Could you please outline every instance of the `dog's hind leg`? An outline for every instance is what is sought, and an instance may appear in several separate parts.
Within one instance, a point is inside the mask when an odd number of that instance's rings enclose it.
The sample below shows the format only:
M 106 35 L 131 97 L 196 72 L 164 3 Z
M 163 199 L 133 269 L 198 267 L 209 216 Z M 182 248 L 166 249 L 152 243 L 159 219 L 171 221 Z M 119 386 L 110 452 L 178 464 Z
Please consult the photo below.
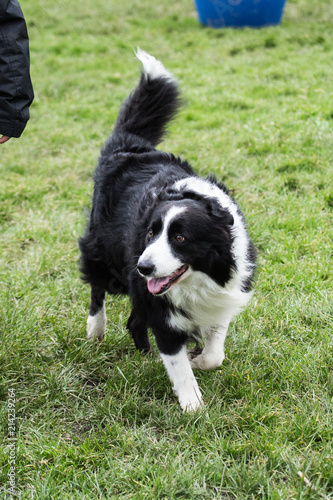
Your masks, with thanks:
M 89 314 L 87 322 L 87 338 L 90 340 L 95 340 L 103 341 L 105 334 L 106 324 L 105 297 L 105 290 L 104 290 L 93 285 L 91 287 L 91 300 Z
M 147 328 L 147 324 L 145 319 L 140 312 L 138 307 L 134 306 L 131 313 L 127 323 L 127 328 L 131 334 L 137 349 L 145 353 L 151 352 L 151 347 L 148 336 Z

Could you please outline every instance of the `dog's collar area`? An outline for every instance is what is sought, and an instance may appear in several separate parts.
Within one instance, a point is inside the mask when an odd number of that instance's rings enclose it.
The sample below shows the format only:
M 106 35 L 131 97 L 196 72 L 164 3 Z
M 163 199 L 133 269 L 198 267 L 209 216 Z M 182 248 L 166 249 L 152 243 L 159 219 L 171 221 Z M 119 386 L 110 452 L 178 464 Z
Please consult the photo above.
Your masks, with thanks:
M 149 279 L 147 283 L 147 287 L 150 293 L 154 295 L 158 295 L 163 293 L 167 291 L 171 286 L 178 282 L 181 277 L 188 269 L 188 265 L 183 265 L 173 273 L 171 275 L 159 278 L 153 278 Z

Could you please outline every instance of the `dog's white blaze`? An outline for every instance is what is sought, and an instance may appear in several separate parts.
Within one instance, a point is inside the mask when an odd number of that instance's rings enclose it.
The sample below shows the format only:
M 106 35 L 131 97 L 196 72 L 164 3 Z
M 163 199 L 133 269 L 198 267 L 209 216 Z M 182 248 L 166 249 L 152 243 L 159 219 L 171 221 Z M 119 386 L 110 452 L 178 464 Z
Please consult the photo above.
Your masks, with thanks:
M 154 57 L 137 47 L 136 55 L 137 59 L 141 61 L 143 65 L 145 74 L 149 76 L 150 79 L 155 79 L 161 77 L 166 78 L 164 79 L 175 81 L 175 79 L 171 73 L 164 66 L 161 62 Z
M 179 260 L 178 258 L 173 255 L 168 239 L 168 232 L 170 224 L 175 217 L 187 209 L 184 207 L 171 207 L 164 218 L 162 231 L 159 237 L 147 247 L 141 256 L 139 262 L 149 261 L 154 265 L 156 270 L 153 276 L 156 278 L 168 276 L 181 267 L 184 263 Z
M 105 305 L 104 301 L 102 308 L 93 316 L 89 315 L 87 321 L 87 339 L 90 340 L 96 340 L 94 339 L 102 340 L 104 339 L 107 319 L 106 314 Z
M 188 189 L 202 195 L 216 198 L 219 202 L 222 208 L 227 209 L 232 215 L 234 219 L 234 223 L 231 229 L 233 238 L 231 250 L 236 262 L 237 271 L 233 273 L 231 280 L 224 287 L 225 290 L 232 290 L 236 288 L 240 289 L 242 283 L 246 278 L 251 276 L 253 271 L 253 265 L 248 258 L 248 249 L 249 241 L 244 222 L 238 211 L 237 206 L 230 197 L 217 186 L 209 181 L 196 177 L 191 177 L 177 181 L 173 187 L 178 190 Z
M 192 370 L 190 362 L 187 355 L 187 349 L 184 345 L 176 355 L 169 355 L 161 353 L 161 357 L 170 379 L 173 385 L 173 388 L 178 397 L 181 406 L 184 411 L 196 411 L 202 404 L 202 396 L 198 385 Z

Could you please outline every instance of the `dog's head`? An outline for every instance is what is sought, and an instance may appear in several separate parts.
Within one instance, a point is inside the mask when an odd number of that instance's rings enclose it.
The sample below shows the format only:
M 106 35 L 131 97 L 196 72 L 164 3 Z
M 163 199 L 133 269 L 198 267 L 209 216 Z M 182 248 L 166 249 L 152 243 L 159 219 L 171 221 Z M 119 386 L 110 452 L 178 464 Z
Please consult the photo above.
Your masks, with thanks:
M 147 282 L 147 289 L 154 295 L 160 295 L 165 293 L 174 285 L 196 271 L 204 272 L 216 282 L 222 286 L 230 279 L 234 261 L 231 251 L 233 217 L 230 212 L 222 208 L 216 198 L 201 197 L 194 193 L 186 192 L 180 197 L 176 195 L 170 200 L 158 200 L 148 211 L 145 220 L 145 234 L 143 238 L 143 250 L 137 262 L 137 269 L 139 273 Z

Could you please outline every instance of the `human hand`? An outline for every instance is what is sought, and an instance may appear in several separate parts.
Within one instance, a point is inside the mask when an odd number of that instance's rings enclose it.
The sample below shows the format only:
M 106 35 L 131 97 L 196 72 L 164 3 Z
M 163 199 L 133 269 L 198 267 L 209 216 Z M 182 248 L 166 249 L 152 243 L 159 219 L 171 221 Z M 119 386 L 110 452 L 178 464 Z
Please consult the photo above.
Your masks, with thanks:
M 3 135 L 4 136 L 0 137 L 0 144 L 2 144 L 6 142 L 11 139 L 11 137 Z

